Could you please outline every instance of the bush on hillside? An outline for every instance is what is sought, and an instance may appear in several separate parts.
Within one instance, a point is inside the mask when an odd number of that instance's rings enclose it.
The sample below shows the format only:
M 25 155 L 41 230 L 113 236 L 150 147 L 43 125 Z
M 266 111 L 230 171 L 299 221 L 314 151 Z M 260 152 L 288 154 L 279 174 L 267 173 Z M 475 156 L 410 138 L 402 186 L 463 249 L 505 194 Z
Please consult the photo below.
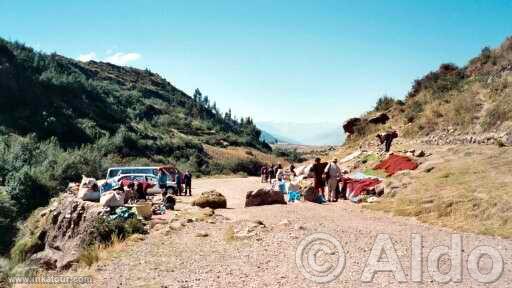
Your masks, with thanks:
M 156 74 L 149 71 L 97 62 L 83 63 L 57 55 L 38 52 L 20 43 L 6 41 L 0 37 L 0 63 L 4 63 L 2 71 L 5 81 L 0 81 L 0 91 L 10 97 L 0 97 L 0 186 L 6 185 L 7 196 L 0 198 L 1 205 L 12 207 L 0 215 L 0 228 L 6 231 L 9 239 L 1 244 L 0 253 L 5 252 L 12 243 L 10 233 L 17 230 L 10 216 L 13 212 L 20 222 L 36 208 L 47 204 L 49 199 L 64 190 L 70 181 L 80 181 L 82 174 L 97 178 L 104 176 L 108 167 L 114 164 L 129 165 L 133 163 L 144 163 L 149 166 L 174 162 L 196 173 L 209 174 L 222 172 L 255 174 L 262 164 L 249 160 L 243 162 L 211 163 L 201 143 L 213 137 L 218 137 L 210 144 L 216 146 L 231 145 L 252 147 L 261 151 L 271 151 L 271 146 L 259 140 L 261 132 L 249 117 L 238 120 L 229 111 L 223 115 L 206 95 L 197 90 L 193 98 L 187 95 Z
M 483 128 L 488 129 L 494 128 L 502 124 L 507 121 L 512 121 L 512 92 L 508 91 L 500 96 L 501 97 L 496 97 L 496 101 L 486 112 L 482 124 Z
M 0 191 L 0 235 L 3 235 L 0 238 L 0 254 L 7 252 L 7 248 L 9 248 L 12 240 L 16 235 L 17 211 L 15 207 L 16 203 L 10 199 L 9 195 L 4 191 Z
M 114 238 L 124 240 L 129 236 L 133 234 L 145 234 L 144 226 L 141 220 L 134 218 L 125 220 L 121 219 L 111 220 L 107 218 L 99 217 L 94 224 L 90 231 L 87 243 L 83 246 L 90 246 L 96 244 L 110 244 Z
M 395 99 L 389 96 L 385 95 L 382 95 L 377 101 L 374 111 L 379 112 L 387 111 L 388 109 L 392 108 L 396 101 Z
M 405 106 L 404 117 L 408 124 L 416 121 L 414 120 L 418 118 L 419 114 L 423 112 L 423 105 L 420 101 L 414 100 L 413 101 L 409 101 L 409 103 Z
M 420 92 L 429 90 L 433 95 L 437 97 L 441 97 L 447 92 L 458 87 L 461 83 L 464 78 L 464 71 L 454 64 L 450 63 L 440 64 L 439 70 L 431 72 L 422 78 L 415 80 L 411 89 L 407 96 L 407 100 L 413 98 L 419 95 Z
M 298 151 L 297 148 L 292 149 L 276 148 L 273 150 L 273 154 L 277 157 L 284 158 L 293 163 L 301 163 L 305 161 L 306 159 L 301 152 Z
M 14 201 L 16 209 L 20 218 L 27 216 L 32 211 L 39 207 L 47 205 L 50 198 L 50 194 L 48 189 L 32 171 L 25 167 L 19 171 L 11 173 L 8 175 L 6 183 L 6 191 L 9 195 L 12 201 Z
M 258 176 L 262 166 L 265 164 L 260 161 L 254 158 L 244 159 L 233 158 L 231 159 L 223 159 L 222 162 L 215 161 L 210 163 L 207 167 L 202 170 L 208 174 L 232 174 L 245 173 L 251 176 Z

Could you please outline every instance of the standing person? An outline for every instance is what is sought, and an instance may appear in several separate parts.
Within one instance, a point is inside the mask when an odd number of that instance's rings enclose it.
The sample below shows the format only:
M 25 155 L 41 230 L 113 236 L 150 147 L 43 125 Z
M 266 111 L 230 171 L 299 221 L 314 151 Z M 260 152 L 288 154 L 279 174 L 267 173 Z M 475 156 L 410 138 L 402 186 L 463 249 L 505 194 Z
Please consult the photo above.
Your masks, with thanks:
M 270 181 L 275 178 L 275 174 L 274 165 L 272 164 L 270 168 L 268 170 L 268 174 Z
M 337 164 L 338 161 L 335 157 L 326 167 L 324 171 L 325 175 L 326 173 L 326 177 L 328 188 L 328 200 L 329 202 L 333 202 L 337 201 L 337 197 L 336 192 L 338 184 L 339 179 L 342 175 L 342 174 L 341 170 Z
M 282 168 L 282 167 L 280 163 L 277 163 L 279 164 L 275 166 L 274 169 L 274 176 L 277 176 L 277 174 L 280 168 L 281 170 Z
M 146 200 L 147 198 L 147 192 L 145 188 L 144 187 L 143 183 L 139 182 L 137 182 L 137 184 L 135 186 L 135 191 L 136 199 L 139 200 Z
M 260 170 L 261 176 L 261 181 L 262 183 L 266 182 L 267 178 L 266 173 L 267 175 L 267 168 L 264 164 L 261 168 L 261 172 Z
M 163 199 L 166 197 L 167 193 L 167 189 L 168 189 L 167 185 L 168 177 L 167 173 L 163 168 L 159 168 L 158 177 L 158 181 L 159 189 L 161 190 Z
M 177 190 L 178 195 L 181 196 L 183 192 L 183 182 L 182 184 L 183 177 L 182 173 L 178 170 L 177 169 L 175 181 L 176 182 Z
M 276 180 L 280 181 L 283 180 L 284 176 L 284 172 L 281 164 L 279 162 L 275 169 Z
M 319 158 L 315 158 L 315 162 L 311 168 L 310 170 L 314 175 L 314 201 L 317 201 L 321 203 L 325 202 L 325 193 L 324 189 L 325 185 L 325 182 L 323 178 L 324 172 L 324 170 L 321 165 L 321 159 Z
M 293 163 L 292 163 L 290 167 L 290 171 L 293 177 L 295 177 L 296 176 L 295 167 Z
M 379 139 L 380 143 L 380 144 L 384 144 L 384 151 L 386 152 L 390 152 L 390 150 L 392 143 L 394 139 L 398 138 L 398 134 L 396 130 L 392 130 L 394 131 L 389 131 L 382 135 L 378 133 L 376 137 Z
M 185 197 L 187 194 L 187 190 L 189 196 L 193 196 L 191 194 L 191 190 L 192 174 L 191 175 L 190 171 L 186 171 L 185 175 L 184 175 L 185 193 Z

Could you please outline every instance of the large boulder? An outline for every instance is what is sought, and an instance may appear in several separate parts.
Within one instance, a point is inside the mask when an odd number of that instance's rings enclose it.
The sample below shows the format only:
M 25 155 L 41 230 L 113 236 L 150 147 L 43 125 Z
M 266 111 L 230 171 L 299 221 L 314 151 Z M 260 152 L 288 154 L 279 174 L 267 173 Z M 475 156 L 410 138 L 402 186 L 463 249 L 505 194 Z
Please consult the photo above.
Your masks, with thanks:
M 87 242 L 90 235 L 90 231 L 97 219 L 102 216 L 104 212 L 101 206 L 97 203 L 81 200 L 70 194 L 63 194 L 63 196 L 55 199 L 49 207 L 30 217 L 27 223 L 34 223 L 30 235 L 25 235 L 25 241 L 31 238 L 38 240 L 33 242 L 39 244 L 28 252 L 27 258 L 30 263 L 43 267 L 50 270 L 64 270 L 70 268 L 72 264 L 77 263 L 82 249 Z
M 387 123 L 390 119 L 390 118 L 386 113 L 382 113 L 378 115 L 369 119 L 368 122 L 372 124 L 380 124 L 382 125 Z
M 220 192 L 213 190 L 212 191 L 208 191 L 204 192 L 196 199 L 192 202 L 192 205 L 204 208 L 208 207 L 214 209 L 225 208 L 227 207 L 227 203 L 226 199 Z
M 362 121 L 362 119 L 360 118 L 351 118 L 346 121 L 345 122 L 342 127 L 343 127 L 345 133 L 350 134 L 354 134 L 355 132 L 355 126 L 360 125 Z
M 284 196 L 281 192 L 270 189 L 259 189 L 255 191 L 251 191 L 247 192 L 246 197 L 245 207 L 260 206 L 266 205 L 281 204 L 287 204 L 285 200 Z

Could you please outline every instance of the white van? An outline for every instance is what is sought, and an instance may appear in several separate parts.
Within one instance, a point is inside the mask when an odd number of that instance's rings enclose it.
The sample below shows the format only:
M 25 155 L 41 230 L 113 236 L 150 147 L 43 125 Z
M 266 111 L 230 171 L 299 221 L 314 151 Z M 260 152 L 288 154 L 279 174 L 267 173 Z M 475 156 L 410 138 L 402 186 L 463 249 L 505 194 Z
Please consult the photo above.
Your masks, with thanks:
M 121 175 L 128 174 L 137 174 L 154 175 L 158 175 L 158 167 L 114 167 L 108 169 L 106 179 L 108 180 Z

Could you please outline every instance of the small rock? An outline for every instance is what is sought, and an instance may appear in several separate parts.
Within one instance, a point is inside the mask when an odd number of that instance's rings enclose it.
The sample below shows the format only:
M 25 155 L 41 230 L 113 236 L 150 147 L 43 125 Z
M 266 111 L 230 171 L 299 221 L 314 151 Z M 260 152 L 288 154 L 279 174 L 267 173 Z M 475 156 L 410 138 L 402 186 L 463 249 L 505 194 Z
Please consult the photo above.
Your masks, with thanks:
M 283 220 L 279 223 L 277 224 L 281 226 L 286 226 L 290 225 L 290 222 L 286 219 Z
M 425 167 L 423 170 L 423 172 L 428 173 L 429 173 L 435 169 L 435 167 L 433 166 L 427 166 L 429 167 Z
M 164 225 L 160 223 L 158 223 L 154 225 L 152 229 L 152 230 L 157 231 L 159 231 L 163 229 L 164 227 Z
M 296 224 L 294 227 L 295 230 L 305 230 L 307 229 L 303 226 L 299 224 Z
M 402 188 L 402 185 L 399 183 L 394 183 L 389 187 L 391 191 L 396 190 L 398 190 Z
M 195 237 L 208 237 L 209 235 L 207 232 L 203 231 L 199 231 L 195 233 Z
M 177 230 L 181 229 L 184 225 L 181 223 L 183 222 L 177 221 L 176 222 L 172 222 L 169 226 L 171 229 L 176 230 Z
M 262 220 L 256 219 L 258 220 L 254 220 L 253 223 L 263 226 L 265 226 L 264 222 Z
M 234 237 L 237 239 L 241 240 L 249 238 L 255 235 L 255 233 L 252 233 L 242 232 L 240 233 L 235 233 Z
M 411 170 L 403 170 L 398 172 L 393 176 L 398 177 L 408 177 L 412 175 L 412 174 Z

